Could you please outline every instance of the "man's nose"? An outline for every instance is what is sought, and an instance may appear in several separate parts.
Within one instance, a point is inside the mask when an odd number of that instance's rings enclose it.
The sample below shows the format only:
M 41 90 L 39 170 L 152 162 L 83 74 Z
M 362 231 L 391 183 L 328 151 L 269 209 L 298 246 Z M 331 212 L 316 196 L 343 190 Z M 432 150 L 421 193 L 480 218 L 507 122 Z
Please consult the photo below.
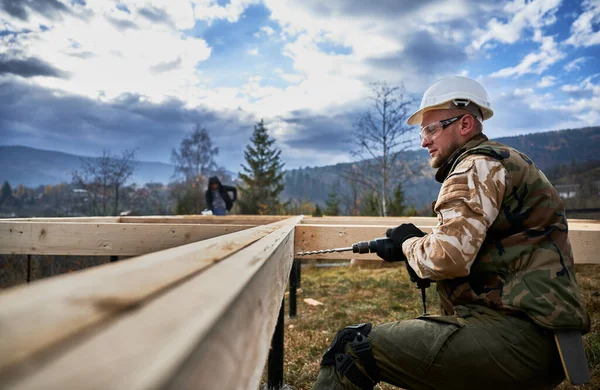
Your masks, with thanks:
M 421 140 L 421 147 L 426 148 L 431 142 L 429 138 L 430 137 L 423 137 Z

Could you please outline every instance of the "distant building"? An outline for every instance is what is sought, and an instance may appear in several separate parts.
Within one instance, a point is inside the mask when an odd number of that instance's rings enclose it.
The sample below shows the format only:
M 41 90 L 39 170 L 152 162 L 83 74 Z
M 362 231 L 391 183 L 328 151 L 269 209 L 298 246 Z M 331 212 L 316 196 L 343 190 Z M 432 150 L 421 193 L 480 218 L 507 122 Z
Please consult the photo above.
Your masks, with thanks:
M 562 185 L 555 185 L 555 189 L 556 189 L 560 197 L 564 199 L 568 199 L 576 197 L 577 195 L 581 190 L 581 185 L 577 184 L 566 184 Z

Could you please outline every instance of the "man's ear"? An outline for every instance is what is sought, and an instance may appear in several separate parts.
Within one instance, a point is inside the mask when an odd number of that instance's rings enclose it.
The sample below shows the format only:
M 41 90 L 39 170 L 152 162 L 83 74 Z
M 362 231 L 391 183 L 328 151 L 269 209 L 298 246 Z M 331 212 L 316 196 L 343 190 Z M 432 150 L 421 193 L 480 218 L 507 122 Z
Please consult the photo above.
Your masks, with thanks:
M 467 136 L 474 133 L 472 133 L 475 129 L 475 123 L 476 119 L 471 115 L 466 115 L 461 119 L 461 123 L 460 132 L 461 136 Z

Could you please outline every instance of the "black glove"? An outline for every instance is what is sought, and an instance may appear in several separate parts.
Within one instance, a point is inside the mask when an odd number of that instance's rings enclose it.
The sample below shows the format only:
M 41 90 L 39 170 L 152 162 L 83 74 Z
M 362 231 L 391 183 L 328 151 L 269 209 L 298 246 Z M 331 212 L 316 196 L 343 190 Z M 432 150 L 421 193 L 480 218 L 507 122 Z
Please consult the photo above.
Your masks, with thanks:
M 386 231 L 386 237 L 390 238 L 398 248 L 402 246 L 403 242 L 412 237 L 421 237 L 427 234 L 419 229 L 412 223 L 407 224 L 402 224 L 397 227 Z
M 394 244 L 400 248 L 402 247 L 403 242 L 412 237 L 422 237 L 427 234 L 419 229 L 412 223 L 399 225 L 398 227 L 386 230 L 386 237 L 390 238 L 394 243 Z M 410 265 L 407 260 L 405 263 L 411 282 L 416 283 L 419 288 L 425 287 L 429 287 L 431 282 L 429 279 L 421 279 Z

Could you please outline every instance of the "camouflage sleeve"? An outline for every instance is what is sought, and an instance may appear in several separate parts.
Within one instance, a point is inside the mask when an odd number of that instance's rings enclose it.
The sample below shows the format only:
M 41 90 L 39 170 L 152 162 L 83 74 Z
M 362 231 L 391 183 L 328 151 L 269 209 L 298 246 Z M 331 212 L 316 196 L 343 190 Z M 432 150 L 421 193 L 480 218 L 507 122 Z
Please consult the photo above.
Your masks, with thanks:
M 487 230 L 497 217 L 503 200 L 506 187 L 507 172 L 501 163 L 490 157 L 479 155 L 472 155 L 464 159 L 444 181 L 434 208 L 438 218 L 438 224 L 433 228 L 431 233 L 423 237 L 417 237 L 406 240 L 402 247 L 410 265 L 420 277 L 435 280 L 451 279 L 468 275 L 472 264 L 486 236 Z

